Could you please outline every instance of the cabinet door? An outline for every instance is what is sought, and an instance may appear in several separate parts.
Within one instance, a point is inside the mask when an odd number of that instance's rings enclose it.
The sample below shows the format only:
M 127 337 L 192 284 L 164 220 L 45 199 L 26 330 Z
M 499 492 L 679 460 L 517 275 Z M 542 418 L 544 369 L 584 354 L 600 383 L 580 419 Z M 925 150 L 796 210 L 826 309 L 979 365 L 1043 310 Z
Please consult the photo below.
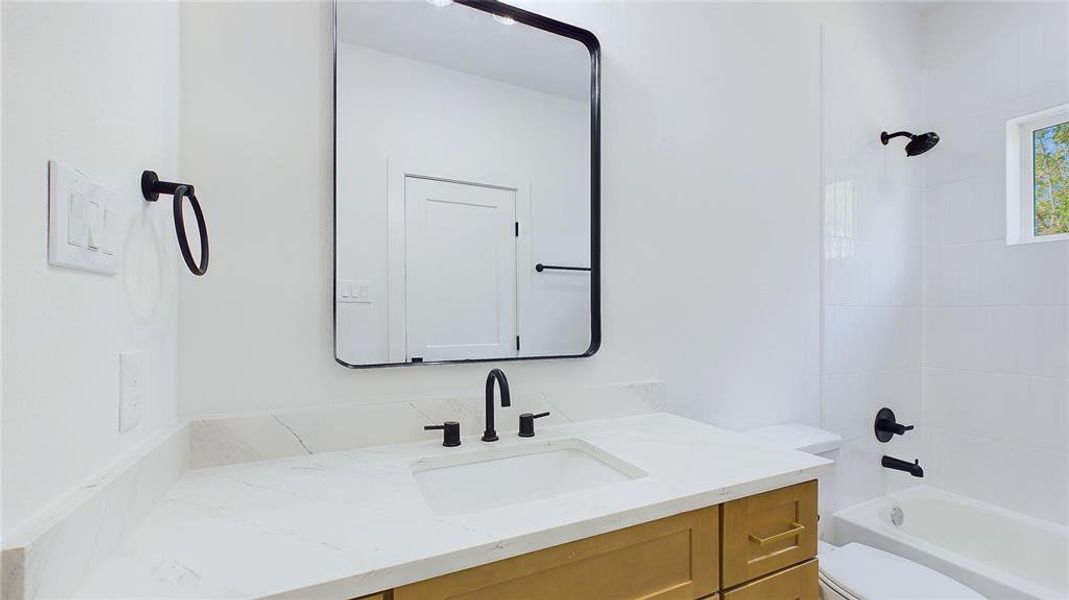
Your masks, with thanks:
M 723 593 L 723 600 L 819 600 L 819 573 L 817 560 L 813 559 L 805 563 L 792 567 L 738 587 Z
M 558 599 L 579 600 L 694 600 L 718 591 L 718 507 L 712 507 L 674 516 L 450 574 L 395 589 L 394 600 L 534 600 Z
M 811 481 L 729 502 L 723 506 L 722 586 L 728 588 L 815 557 L 817 544 L 817 481 Z

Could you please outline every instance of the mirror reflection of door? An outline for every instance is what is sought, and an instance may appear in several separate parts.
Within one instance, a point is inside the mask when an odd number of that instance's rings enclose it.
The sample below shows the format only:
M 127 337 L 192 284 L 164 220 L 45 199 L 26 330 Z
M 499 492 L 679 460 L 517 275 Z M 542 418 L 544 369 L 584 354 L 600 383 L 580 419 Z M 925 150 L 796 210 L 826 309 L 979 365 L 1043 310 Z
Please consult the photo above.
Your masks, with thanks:
M 516 191 L 452 181 L 405 177 L 405 213 L 406 361 L 428 361 L 510 357 L 517 356 Z

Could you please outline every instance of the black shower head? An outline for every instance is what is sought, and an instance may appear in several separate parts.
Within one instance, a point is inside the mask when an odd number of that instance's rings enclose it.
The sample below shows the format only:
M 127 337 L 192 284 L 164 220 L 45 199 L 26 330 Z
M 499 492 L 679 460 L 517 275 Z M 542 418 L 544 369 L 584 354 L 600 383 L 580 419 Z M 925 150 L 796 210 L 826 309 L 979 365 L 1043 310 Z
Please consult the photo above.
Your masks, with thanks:
M 905 147 L 907 156 L 914 156 L 922 154 L 926 152 L 938 144 L 940 140 L 939 136 L 934 132 L 930 132 L 922 134 L 914 134 L 905 131 L 901 131 L 891 134 L 884 132 L 881 133 L 881 141 L 884 145 L 888 144 L 890 139 L 897 137 L 908 136 L 910 140 Z

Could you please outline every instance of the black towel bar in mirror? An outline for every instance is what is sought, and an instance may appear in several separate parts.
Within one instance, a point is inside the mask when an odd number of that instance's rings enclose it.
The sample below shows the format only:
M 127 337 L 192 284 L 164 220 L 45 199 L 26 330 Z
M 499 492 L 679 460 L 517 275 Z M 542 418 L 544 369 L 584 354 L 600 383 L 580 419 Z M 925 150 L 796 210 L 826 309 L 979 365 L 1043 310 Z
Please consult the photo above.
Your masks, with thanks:
M 560 265 L 546 265 L 538 262 L 535 267 L 536 272 L 542 272 L 546 270 L 576 271 L 591 271 L 591 267 L 558 266 Z
M 197 276 L 203 276 L 207 271 L 209 256 L 209 246 L 205 218 L 199 202 L 196 197 L 193 185 L 189 184 L 161 181 L 155 172 L 146 170 L 142 173 L 141 184 L 142 193 L 146 201 L 156 202 L 161 194 L 173 196 L 173 211 L 175 228 L 179 245 L 184 261 L 191 272 Z M 183 208 L 183 198 L 188 199 L 197 221 L 200 245 L 200 258 L 199 263 L 193 259 L 185 227 Z

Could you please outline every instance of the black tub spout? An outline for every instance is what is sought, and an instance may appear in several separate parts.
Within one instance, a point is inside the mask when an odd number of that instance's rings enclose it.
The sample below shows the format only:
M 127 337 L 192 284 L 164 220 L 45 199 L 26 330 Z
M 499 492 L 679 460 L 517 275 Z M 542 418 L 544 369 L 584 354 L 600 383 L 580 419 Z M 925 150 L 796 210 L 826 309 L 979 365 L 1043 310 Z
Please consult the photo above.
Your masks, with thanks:
M 923 469 L 919 464 L 919 460 L 915 459 L 913 463 L 908 462 L 900 459 L 884 455 L 881 461 L 883 467 L 906 472 L 915 477 L 924 477 Z

